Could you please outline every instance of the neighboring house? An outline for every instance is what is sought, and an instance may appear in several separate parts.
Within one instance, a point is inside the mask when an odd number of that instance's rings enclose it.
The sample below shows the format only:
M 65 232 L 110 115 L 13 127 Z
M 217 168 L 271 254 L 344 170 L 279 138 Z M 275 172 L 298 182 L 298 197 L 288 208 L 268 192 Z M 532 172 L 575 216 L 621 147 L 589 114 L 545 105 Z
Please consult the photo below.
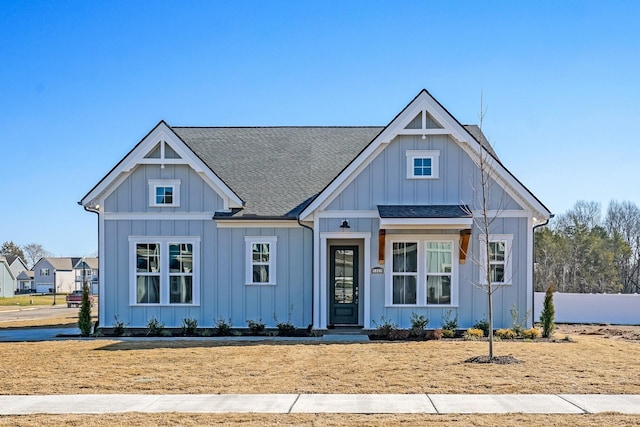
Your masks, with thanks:
M 97 295 L 98 293 L 98 258 L 92 257 L 94 258 L 80 258 L 74 266 L 75 278 L 75 290 L 82 290 L 85 282 L 89 286 L 90 293 Z
M 34 281 L 34 272 L 31 270 L 26 270 L 22 272 L 17 276 L 17 293 L 32 293 L 36 292 Z
M 549 210 L 503 166 L 476 126 L 463 126 L 424 89 L 385 127 L 171 127 L 162 120 L 79 202 L 85 209 L 98 214 L 100 280 L 99 323 L 108 327 L 116 317 L 132 327 L 143 327 L 153 315 L 170 327 L 179 326 L 183 318 L 194 317 L 202 327 L 211 327 L 220 317 L 241 328 L 250 320 L 261 320 L 271 327 L 287 319 L 296 326 L 323 329 L 339 324 L 373 329 L 383 318 L 408 328 L 412 313 L 428 316 L 431 327 L 439 327 L 447 312 L 458 316 L 460 327 L 466 328 L 487 316 L 487 294 L 471 284 L 481 282 L 481 267 L 470 260 L 480 258 L 486 237 L 472 222 L 478 217 L 479 155 L 486 156 L 493 176 L 488 209 L 496 217 L 489 236 L 493 277 L 502 288 L 494 294 L 494 327 L 510 327 L 513 306 L 523 315 L 533 306 L 533 227 L 548 220 Z
M 13 273 L 16 278 L 24 271 L 25 271 L 29 270 L 26 264 L 20 257 L 16 256 L 7 256 L 6 258 L 9 265 Z
M 43 293 L 51 293 L 55 291 L 57 293 L 71 293 L 75 288 L 75 274 L 74 267 L 81 258 L 75 257 L 43 257 L 33 266 L 34 278 L 34 285 L 36 292 Z
M 16 277 L 11 269 L 10 265 L 8 261 L 4 256 L 0 256 L 0 297 L 4 298 L 9 297 L 13 297 L 16 286 Z

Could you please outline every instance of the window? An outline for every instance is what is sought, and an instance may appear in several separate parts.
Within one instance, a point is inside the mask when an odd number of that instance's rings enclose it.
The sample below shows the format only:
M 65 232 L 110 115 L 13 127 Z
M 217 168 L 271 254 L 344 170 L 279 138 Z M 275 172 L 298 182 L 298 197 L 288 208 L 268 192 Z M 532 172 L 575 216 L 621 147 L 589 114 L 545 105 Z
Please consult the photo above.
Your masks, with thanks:
M 272 285 L 276 284 L 276 247 L 277 237 L 245 237 L 247 255 L 246 284 L 265 285 Z
M 406 150 L 407 179 L 435 179 L 439 177 L 439 151 L 435 150 Z
M 149 180 L 149 206 L 154 207 L 180 207 L 180 180 Z
M 393 242 L 393 270 L 392 274 L 393 298 L 393 304 L 417 304 L 416 296 L 417 282 L 417 243 L 413 242 Z
M 130 238 L 130 244 L 133 261 L 131 300 L 132 304 L 199 304 L 199 238 L 188 238 Z
M 43 276 L 50 276 L 50 269 L 46 268 L 41 268 L 40 271 L 40 275 Z
M 450 236 L 428 235 L 430 236 L 408 236 L 406 240 L 391 240 L 387 248 L 391 250 L 390 258 L 392 262 L 391 270 L 387 279 L 387 305 L 411 305 L 416 306 L 439 305 L 456 305 L 458 292 L 457 284 L 458 242 Z
M 451 300 L 452 264 L 452 246 L 451 242 L 426 242 L 426 262 L 427 304 L 450 304 Z
M 512 280 L 511 271 L 511 250 L 513 235 L 489 235 L 489 245 L 488 243 L 489 257 L 490 279 L 492 284 L 499 285 L 504 285 L 511 284 Z M 482 235 L 480 238 L 481 253 L 480 280 L 481 283 L 486 283 L 486 270 L 487 266 L 486 245 L 486 236 Z

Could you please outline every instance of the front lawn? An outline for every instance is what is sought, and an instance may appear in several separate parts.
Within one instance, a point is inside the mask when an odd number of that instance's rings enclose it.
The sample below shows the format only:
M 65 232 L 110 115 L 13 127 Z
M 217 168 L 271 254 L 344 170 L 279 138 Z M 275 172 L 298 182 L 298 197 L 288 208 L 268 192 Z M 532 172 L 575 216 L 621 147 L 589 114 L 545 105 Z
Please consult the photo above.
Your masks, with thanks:
M 52 305 L 54 301 L 54 294 L 41 294 L 33 295 L 25 294 L 23 295 L 16 295 L 13 297 L 0 297 L 0 306 L 15 306 L 46 305 Z M 65 304 L 66 294 L 56 294 L 55 299 L 57 304 Z
M 573 342 L 504 341 L 495 343 L 495 355 L 511 355 L 525 363 L 509 365 L 488 365 L 463 363 L 467 358 L 487 353 L 487 343 L 449 340 L 414 342 L 375 342 L 358 344 L 236 343 L 213 341 L 151 341 L 81 340 L 34 343 L 1 343 L 0 351 L 2 355 L 0 394 L 159 393 L 627 393 L 640 394 L 640 342 L 601 335 L 585 335 L 576 331 L 572 336 Z M 73 372 L 61 381 L 58 370 L 63 367 Z M 564 338 L 560 331 L 556 337 Z

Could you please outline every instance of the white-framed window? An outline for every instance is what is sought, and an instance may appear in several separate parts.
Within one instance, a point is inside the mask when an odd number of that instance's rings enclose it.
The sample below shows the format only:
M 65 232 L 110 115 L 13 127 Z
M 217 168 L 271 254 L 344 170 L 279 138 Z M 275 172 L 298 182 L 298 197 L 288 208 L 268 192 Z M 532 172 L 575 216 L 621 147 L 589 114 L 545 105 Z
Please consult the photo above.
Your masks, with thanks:
M 41 268 L 40 271 L 40 276 L 50 276 L 50 269 L 48 268 Z
M 480 268 L 480 282 L 486 285 L 486 270 L 488 265 L 492 285 L 508 285 L 512 284 L 512 264 L 511 259 L 512 251 L 513 235 L 499 234 L 490 234 L 488 239 L 489 261 L 487 265 L 487 258 L 486 235 L 479 235 L 481 257 Z
M 440 152 L 437 150 L 406 150 L 406 161 L 407 179 L 437 179 L 439 176 L 439 158 Z
M 251 285 L 276 285 L 276 249 L 277 237 L 273 237 L 245 237 L 246 249 L 246 284 Z
M 149 192 L 149 207 L 180 207 L 180 180 L 152 179 L 148 180 Z
M 398 235 L 388 239 L 386 259 L 391 261 L 390 267 L 387 271 L 386 284 L 386 305 L 391 306 L 452 306 L 458 304 L 458 273 L 459 243 L 453 235 Z
M 199 305 L 199 289 L 200 239 L 196 237 L 130 237 L 131 281 L 130 301 L 132 305 L 144 305 L 148 304 L 167 305 Z

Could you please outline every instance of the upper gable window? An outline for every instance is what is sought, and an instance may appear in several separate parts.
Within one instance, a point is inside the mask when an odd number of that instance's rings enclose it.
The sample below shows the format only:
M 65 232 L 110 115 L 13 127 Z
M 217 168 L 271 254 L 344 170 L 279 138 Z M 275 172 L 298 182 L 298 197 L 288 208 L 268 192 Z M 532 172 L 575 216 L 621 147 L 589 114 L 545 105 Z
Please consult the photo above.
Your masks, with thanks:
M 149 206 L 154 207 L 176 207 L 180 206 L 180 180 L 149 180 Z
M 436 150 L 406 150 L 406 157 L 407 179 L 435 179 L 439 177 L 439 156 L 440 152 Z

